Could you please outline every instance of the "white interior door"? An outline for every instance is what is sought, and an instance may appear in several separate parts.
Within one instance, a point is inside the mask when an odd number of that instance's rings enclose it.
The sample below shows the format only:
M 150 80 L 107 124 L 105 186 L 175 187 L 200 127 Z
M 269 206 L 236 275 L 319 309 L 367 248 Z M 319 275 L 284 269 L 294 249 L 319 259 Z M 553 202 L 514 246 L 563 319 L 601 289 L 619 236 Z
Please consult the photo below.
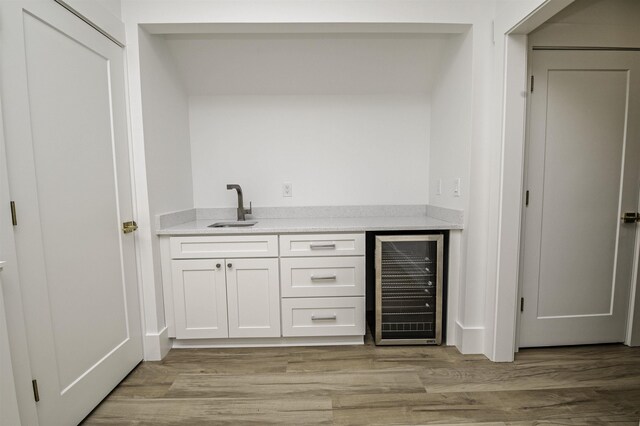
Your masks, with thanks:
M 123 58 L 122 49 L 53 1 L 2 1 L 2 84 L 10 190 L 17 207 L 16 246 L 32 371 L 38 385 L 40 399 L 37 404 L 40 424 L 71 425 L 82 420 L 142 358 L 139 305 L 137 291 L 133 234 L 122 234 L 122 222 L 132 220 L 132 206 L 127 139 Z
M 635 224 L 623 224 L 620 219 L 624 212 L 635 212 L 638 205 L 640 119 L 640 52 L 564 51 L 533 51 L 531 58 L 535 86 L 530 99 L 530 106 L 526 188 L 529 192 L 529 203 L 525 211 L 525 222 L 522 293 L 524 300 L 520 331 L 520 347 L 538 346 L 622 342 L 625 338 L 634 251 Z

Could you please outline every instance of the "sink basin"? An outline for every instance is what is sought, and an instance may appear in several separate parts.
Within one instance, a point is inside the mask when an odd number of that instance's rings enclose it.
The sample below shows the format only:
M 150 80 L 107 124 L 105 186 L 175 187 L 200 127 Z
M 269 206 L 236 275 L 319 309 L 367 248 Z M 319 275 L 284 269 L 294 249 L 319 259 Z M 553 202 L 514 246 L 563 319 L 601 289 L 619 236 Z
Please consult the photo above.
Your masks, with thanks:
M 217 228 L 228 227 L 250 227 L 256 224 L 258 222 L 256 221 L 224 221 L 222 222 L 217 222 L 213 224 L 208 226 L 209 227 Z

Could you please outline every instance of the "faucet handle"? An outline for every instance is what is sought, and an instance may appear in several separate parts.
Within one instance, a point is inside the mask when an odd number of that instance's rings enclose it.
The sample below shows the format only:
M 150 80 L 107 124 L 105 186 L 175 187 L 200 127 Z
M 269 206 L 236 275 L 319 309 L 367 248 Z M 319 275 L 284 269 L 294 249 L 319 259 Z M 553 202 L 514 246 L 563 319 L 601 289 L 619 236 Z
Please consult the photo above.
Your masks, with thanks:
M 250 200 L 250 207 L 247 209 L 245 209 L 245 213 L 248 214 L 252 214 L 252 203 Z

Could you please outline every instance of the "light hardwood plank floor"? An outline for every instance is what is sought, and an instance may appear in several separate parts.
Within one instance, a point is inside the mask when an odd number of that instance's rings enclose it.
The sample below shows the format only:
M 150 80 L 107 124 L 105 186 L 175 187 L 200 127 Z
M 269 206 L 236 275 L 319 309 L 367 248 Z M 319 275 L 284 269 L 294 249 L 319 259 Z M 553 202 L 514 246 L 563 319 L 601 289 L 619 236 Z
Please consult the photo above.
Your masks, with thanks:
M 376 347 L 368 338 L 365 346 L 217 349 L 173 349 L 162 362 L 142 362 L 94 411 L 85 421 L 83 425 L 202 425 L 225 424 L 337 424 L 341 425 L 402 424 L 437 424 L 532 425 L 537 424 L 588 425 L 638 425 L 640 418 L 640 348 L 611 345 L 531 349 L 520 350 L 514 363 L 493 363 L 479 355 L 461 355 L 455 348 L 414 346 Z

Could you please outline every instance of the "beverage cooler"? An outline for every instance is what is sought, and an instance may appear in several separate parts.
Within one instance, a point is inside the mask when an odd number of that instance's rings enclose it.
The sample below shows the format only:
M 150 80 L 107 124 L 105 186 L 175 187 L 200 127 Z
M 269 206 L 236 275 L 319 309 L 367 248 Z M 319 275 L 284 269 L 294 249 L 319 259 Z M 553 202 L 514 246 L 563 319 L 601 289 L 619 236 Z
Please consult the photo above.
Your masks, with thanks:
M 442 341 L 443 317 L 443 290 L 444 236 L 440 234 L 428 235 L 375 235 L 375 319 L 371 329 L 376 345 L 409 345 L 424 344 L 439 345 Z

